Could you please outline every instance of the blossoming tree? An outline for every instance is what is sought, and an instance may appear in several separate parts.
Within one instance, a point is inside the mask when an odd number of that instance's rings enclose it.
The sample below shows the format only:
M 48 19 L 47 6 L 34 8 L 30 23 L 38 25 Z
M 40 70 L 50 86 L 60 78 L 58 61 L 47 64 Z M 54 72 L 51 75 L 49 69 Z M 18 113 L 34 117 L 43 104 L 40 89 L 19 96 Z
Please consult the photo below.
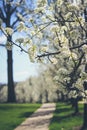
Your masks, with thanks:
M 69 73 L 72 78 L 69 79 L 69 84 L 72 88 L 73 83 L 75 84 L 81 81 L 80 83 L 83 84 L 84 80 L 86 80 L 87 76 L 86 71 L 83 69 L 86 64 L 87 60 L 87 12 L 87 0 L 61 0 L 48 0 L 50 1 L 44 0 L 36 0 L 36 4 L 34 10 L 31 14 L 29 18 L 28 16 L 27 19 L 21 22 L 20 23 L 17 29 L 18 29 L 19 32 L 24 31 L 26 32 L 26 37 L 24 38 L 19 38 L 14 42 L 19 43 L 19 45 L 25 44 L 23 45 L 28 45 L 28 49 L 27 53 L 29 53 L 29 55 L 32 61 L 36 60 L 43 61 L 47 63 L 49 59 L 49 61 L 57 63 L 57 60 L 59 56 L 64 59 L 67 59 L 67 61 L 71 66 L 71 62 L 73 61 L 74 67 L 73 71 L 68 71 L 71 73 Z M 76 73 L 80 65 L 82 65 L 81 68 L 81 72 L 79 75 L 82 77 L 81 78 L 77 79 L 78 75 Z M 84 123 L 84 127 L 87 127 L 86 123 Z M 21 13 L 19 17 L 22 17 Z M 76 77 L 74 79 L 74 73 Z M 81 75 L 80 74 L 82 73 L 84 75 Z M 67 79 L 66 82 L 68 82 Z M 75 81 L 76 78 L 76 83 Z

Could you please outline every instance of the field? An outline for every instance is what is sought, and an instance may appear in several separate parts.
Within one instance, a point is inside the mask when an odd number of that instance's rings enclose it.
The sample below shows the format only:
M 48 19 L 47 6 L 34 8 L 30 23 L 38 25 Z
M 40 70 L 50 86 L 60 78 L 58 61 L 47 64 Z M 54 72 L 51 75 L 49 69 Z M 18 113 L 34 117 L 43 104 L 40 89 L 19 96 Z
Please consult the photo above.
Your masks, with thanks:
M 82 118 L 83 115 L 82 113 L 83 111 L 83 106 L 81 103 L 79 106 L 80 113 L 76 115 L 73 115 L 73 108 L 71 106 L 64 103 L 58 103 L 56 107 L 56 111 L 54 112 L 54 116 L 49 127 L 50 130 L 74 130 L 75 127 L 83 125 L 82 124 L 83 120 L 82 121 L 83 116 Z
M 40 107 L 40 104 L 0 104 L 0 130 L 15 130 L 13 129 L 17 127 L 15 126 L 17 126 L 28 117 L 38 108 Z
M 0 104 L 0 130 L 14 130 L 14 128 L 15 128 L 23 121 L 28 117 L 37 109 L 42 105 L 38 104 Z M 57 103 L 56 105 L 56 109 L 54 113 L 53 119 L 51 121 L 49 128 L 49 130 L 75 130 L 72 128 L 79 126 L 81 126 L 83 121 L 83 105 L 81 104 L 79 104 L 79 107 L 80 113 L 76 115 L 73 115 L 74 110 L 73 109 L 71 106 L 72 105 L 68 105 L 64 103 Z

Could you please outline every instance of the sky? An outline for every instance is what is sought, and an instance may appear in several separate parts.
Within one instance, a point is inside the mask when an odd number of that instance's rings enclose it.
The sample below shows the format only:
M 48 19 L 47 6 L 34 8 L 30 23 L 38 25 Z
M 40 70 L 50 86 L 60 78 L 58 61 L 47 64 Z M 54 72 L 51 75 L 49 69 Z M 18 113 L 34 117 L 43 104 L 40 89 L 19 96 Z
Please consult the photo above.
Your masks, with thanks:
M 23 81 L 27 79 L 31 76 L 37 76 L 39 72 L 38 73 L 39 69 L 39 65 L 36 63 L 32 63 L 30 62 L 28 54 L 26 54 L 20 51 L 18 47 L 14 47 L 13 50 L 13 68 L 14 76 L 13 74 L 14 78 L 14 81 Z M 7 83 L 7 55 L 6 48 L 2 47 L 0 47 L 0 83 Z M 4 38 L 0 36 L 0 44 Z

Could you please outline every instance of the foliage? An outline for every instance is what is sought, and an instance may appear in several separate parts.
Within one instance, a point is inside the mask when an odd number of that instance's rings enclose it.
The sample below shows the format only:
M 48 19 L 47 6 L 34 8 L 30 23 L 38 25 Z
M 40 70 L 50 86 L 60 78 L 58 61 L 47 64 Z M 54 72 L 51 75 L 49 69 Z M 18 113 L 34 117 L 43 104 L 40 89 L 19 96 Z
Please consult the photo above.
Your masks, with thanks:
M 52 77 L 48 76 L 46 73 L 46 72 L 42 73 L 39 73 L 41 74 L 37 77 L 31 77 L 25 81 L 17 84 L 16 89 L 16 93 L 17 101 L 20 102 L 39 102 L 41 103 L 46 102 L 50 101 L 48 102 L 56 101 L 57 97 L 55 92 L 56 90 L 56 86 L 52 80 Z
M 77 2 L 66 1 L 60 0 L 62 1 L 57 0 L 50 3 L 50 7 L 46 1 L 40 1 L 38 0 L 38 3 L 36 7 L 36 11 L 38 10 L 40 11 L 36 12 L 39 18 L 39 22 L 37 22 L 37 19 L 33 18 L 33 27 L 37 26 L 39 30 L 32 30 L 35 31 L 33 38 L 34 44 L 35 45 L 36 45 L 36 50 L 34 50 L 35 54 L 31 57 L 35 59 L 36 55 L 39 60 L 42 58 L 47 56 L 49 61 L 53 62 L 58 65 L 58 70 L 56 74 L 58 85 L 64 86 L 68 90 L 68 94 L 70 92 L 71 88 L 76 88 L 76 90 L 80 89 L 81 92 L 84 93 L 83 87 L 83 83 L 87 76 L 86 72 L 84 71 L 84 67 L 87 61 L 86 60 L 87 55 L 85 50 L 86 48 L 86 39 L 87 33 L 85 29 L 87 25 L 86 20 L 86 3 L 87 1 L 79 1 L 76 3 Z M 34 38 L 35 39 L 38 39 L 39 43 L 38 42 L 39 45 L 36 44 Z M 55 60 L 56 62 L 56 63 L 54 62 Z M 59 62 L 60 64 L 60 65 L 58 64 Z M 46 26 L 45 24 L 46 22 Z
M 37 4 L 30 11 L 28 7 L 26 9 L 26 1 L 23 1 L 24 3 L 21 3 L 21 8 L 23 8 L 26 13 L 27 14 L 21 14 L 21 10 L 16 14 L 19 19 L 20 22 L 17 27 L 17 29 L 21 34 L 21 32 L 26 33 L 26 38 L 25 36 L 23 41 L 23 38 L 21 43 L 20 40 L 22 39 L 18 38 L 15 43 L 11 41 L 14 44 L 19 42 L 19 48 L 23 42 L 23 44 L 28 44 L 29 46 L 29 54 L 35 59 L 36 56 L 40 57 L 53 55 L 52 51 L 55 54 L 61 53 L 63 57 L 69 57 L 70 59 L 74 58 L 77 59 L 77 54 L 76 52 L 77 51 L 79 50 L 75 48 L 79 48 L 85 53 L 87 52 L 84 49 L 86 45 L 86 29 L 85 31 L 86 26 L 84 10 L 85 10 L 86 2 L 82 1 L 77 2 L 77 4 L 69 1 L 68 0 L 66 1 L 60 0 L 62 1 L 57 0 L 50 3 L 50 6 L 46 0 L 45 1 L 41 0 L 37 0 Z M 5 36 L 6 34 L 7 38 L 9 34 L 10 36 L 13 32 L 12 28 L 8 27 L 4 28 L 1 25 L 1 29 Z M 19 7 L 20 2 L 9 2 L 9 5 L 13 7 L 13 5 Z M 46 55 L 42 55 L 42 54 L 44 51 Z M 73 50 L 75 49 L 77 50 L 75 51 Z M 24 16 L 29 15 L 26 17 Z M 45 45 L 45 49 L 44 47 Z
M 7 100 L 7 86 L 5 85 L 1 86 L 0 87 L 0 103 L 8 101 Z
M 11 39 L 10 39 L 7 45 L 7 49 L 11 49 L 11 44 L 14 45 L 18 46 L 21 50 L 29 54 L 29 56 L 32 62 L 36 61 L 45 62 L 47 65 L 50 62 L 55 64 L 55 75 L 53 75 L 54 80 L 56 80 L 59 90 L 60 88 L 63 93 L 69 94 L 75 98 L 78 97 L 78 91 L 81 92 L 81 96 L 85 97 L 86 96 L 84 92 L 83 84 L 84 80 L 87 80 L 87 70 L 84 69 L 86 65 L 87 61 L 87 29 L 86 31 L 87 25 L 87 0 L 71 1 L 73 0 L 52 0 L 48 2 L 46 1 L 48 0 L 37 0 L 32 9 L 26 8 L 25 7 L 26 0 L 25 2 L 24 0 L 21 6 L 24 11 L 28 14 L 26 18 L 24 14 L 20 13 L 22 12 L 16 13 L 17 17 L 20 21 L 17 26 L 16 30 L 20 33 L 24 34 L 24 36 L 25 37 L 16 39 L 14 43 Z M 12 28 L 7 26 L 7 28 L 6 29 L 2 23 L 4 22 L 0 20 L 1 26 L 1 30 L 8 40 L 9 38 L 13 32 Z M 6 4 L 12 7 L 15 3 L 15 7 L 20 5 L 18 4 L 11 1 Z M 23 49 L 23 45 L 28 46 L 28 50 L 27 51 Z M 22 89 L 22 94 L 24 94 L 26 90 Z M 44 87 L 42 87 L 41 90 L 44 94 Z M 47 99 L 48 99 L 47 88 L 46 90 Z M 42 94 L 40 96 L 42 99 Z M 24 99 L 26 97 L 23 97 L 23 101 Z M 31 100 L 32 102 L 32 97 Z
M 49 102 L 57 101 L 55 100 L 57 100 L 57 96 L 56 92 L 57 86 L 54 82 L 52 77 L 51 76 L 49 72 L 49 69 L 47 68 L 45 68 L 45 70 L 41 67 L 40 66 L 41 70 L 41 73 L 40 71 L 39 73 L 40 70 L 38 70 L 39 74 L 37 75 L 39 76 L 34 77 L 30 77 L 30 78 L 22 82 L 19 82 L 15 84 L 15 91 L 17 102 L 34 102 L 32 103 L 36 102 L 40 102 L 41 103 L 50 101 Z M 6 102 L 7 96 L 7 86 L 3 86 L 0 91 L 0 102 Z
M 86 5 L 87 1 L 81 1 L 73 2 L 69 0 L 63 0 L 59 1 L 59 0 L 54 1 L 54 0 L 49 4 L 46 0 L 45 1 L 41 0 L 37 0 L 37 3 L 32 12 L 29 18 L 29 20 L 20 22 L 19 27 L 19 32 L 24 31 L 25 31 L 26 35 L 26 36 L 23 41 L 24 41 L 24 44 L 29 46 L 28 52 L 30 57 L 31 61 L 36 61 L 36 59 L 42 62 L 48 63 L 48 61 L 50 61 L 55 64 L 58 65 L 58 70 L 55 77 L 56 77 L 58 84 L 58 85 L 66 87 L 67 88 L 69 92 L 72 87 L 73 87 L 82 89 L 79 91 L 84 91 L 82 86 L 84 81 L 85 80 L 86 80 L 87 75 L 83 68 L 84 68 L 85 65 L 87 61 L 86 40 L 87 33 L 86 30 L 87 23 L 86 22 Z M 20 43 L 20 39 L 16 41 Z M 26 42 L 26 37 L 27 39 L 28 42 Z M 58 62 L 59 63 L 61 64 L 59 66 Z M 80 81 L 80 86 L 79 84 Z

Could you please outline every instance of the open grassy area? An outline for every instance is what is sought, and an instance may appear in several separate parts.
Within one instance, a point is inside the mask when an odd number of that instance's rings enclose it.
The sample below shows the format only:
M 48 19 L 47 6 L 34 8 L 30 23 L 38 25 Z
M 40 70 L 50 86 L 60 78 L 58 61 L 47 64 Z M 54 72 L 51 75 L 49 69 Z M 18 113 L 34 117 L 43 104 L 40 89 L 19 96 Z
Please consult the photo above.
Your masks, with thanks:
M 17 126 L 28 117 L 38 108 L 40 107 L 40 104 L 0 104 L 0 130 L 15 130 L 13 129 Z
M 81 126 L 82 124 L 82 116 L 83 106 L 81 103 L 79 106 L 80 112 L 81 113 L 76 116 L 73 115 L 73 110 L 70 105 L 68 105 L 64 103 L 58 103 L 56 107 L 56 109 L 54 113 L 54 116 L 49 127 L 49 130 L 74 130 L 72 129 L 76 126 Z

